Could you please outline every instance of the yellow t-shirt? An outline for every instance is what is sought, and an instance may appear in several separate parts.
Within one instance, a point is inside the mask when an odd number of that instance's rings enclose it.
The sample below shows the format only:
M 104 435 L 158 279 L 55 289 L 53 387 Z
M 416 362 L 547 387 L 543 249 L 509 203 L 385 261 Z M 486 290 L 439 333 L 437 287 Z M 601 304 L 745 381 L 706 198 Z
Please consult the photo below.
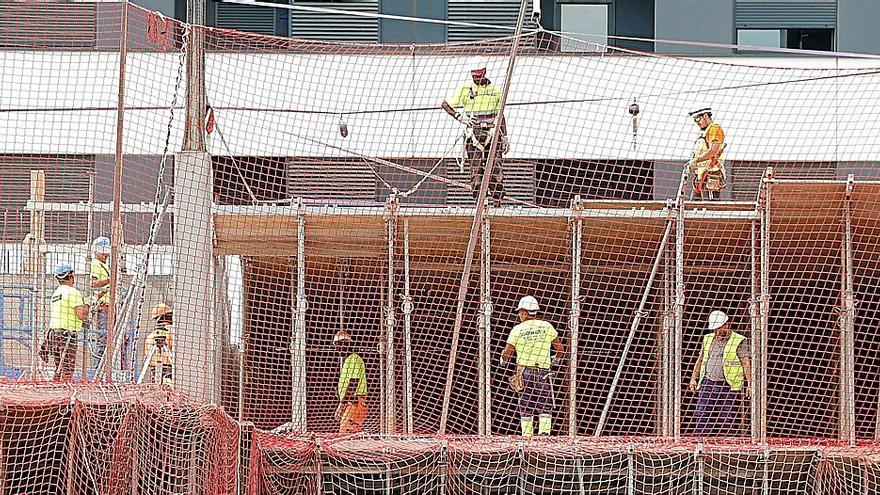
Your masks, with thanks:
M 341 370 L 338 385 L 338 396 L 341 401 L 346 397 L 347 389 L 351 379 L 359 379 L 358 387 L 356 391 L 357 396 L 367 396 L 367 389 L 365 365 L 362 358 L 357 353 L 351 353 L 344 361 Z
M 98 281 L 109 280 L 110 278 L 109 268 L 102 262 L 96 258 L 91 260 L 90 274 L 91 278 Z M 105 293 L 96 301 L 98 305 L 105 305 L 109 304 L 109 285 L 95 290 L 96 294 Z
M 500 107 L 501 93 L 497 86 L 490 84 L 480 86 L 471 81 L 461 87 L 454 93 L 445 100 L 453 108 L 462 108 L 469 114 L 474 112 L 484 114 L 493 113 L 497 113 Z
M 71 331 L 79 331 L 82 327 L 82 321 L 76 315 L 75 308 L 85 304 L 81 292 L 73 286 L 67 285 L 59 285 L 53 293 L 50 302 L 50 329 L 63 329 Z
M 558 333 L 550 323 L 542 320 L 533 319 L 520 323 L 513 328 L 506 342 L 516 349 L 517 365 L 550 369 L 550 357 L 551 343 L 558 338 Z
M 697 177 L 701 177 L 709 170 L 715 170 L 722 169 L 726 156 L 723 150 L 724 145 L 725 133 L 719 124 L 713 122 L 703 131 L 695 143 L 694 154 L 695 157 L 701 155 L 710 149 L 712 143 L 717 142 L 722 144 L 722 151 L 717 158 L 717 161 L 713 164 L 712 160 L 705 160 L 696 164 Z

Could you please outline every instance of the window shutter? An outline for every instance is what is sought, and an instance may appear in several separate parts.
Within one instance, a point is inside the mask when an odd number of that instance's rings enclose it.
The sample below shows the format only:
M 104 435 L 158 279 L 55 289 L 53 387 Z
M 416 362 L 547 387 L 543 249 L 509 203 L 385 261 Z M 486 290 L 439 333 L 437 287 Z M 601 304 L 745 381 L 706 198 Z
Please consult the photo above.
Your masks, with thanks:
M 361 160 L 351 159 L 340 159 L 336 160 L 329 158 L 325 160 L 290 159 L 289 166 L 289 185 L 290 197 L 317 200 L 348 200 L 372 202 L 376 201 L 376 178 L 370 167 Z
M 837 20 L 837 7 L 836 2 L 787 2 L 783 1 L 767 2 L 751 2 L 739 0 L 735 5 L 736 27 L 742 29 L 770 29 L 793 28 L 835 28 Z
M 520 1 L 516 0 L 449 0 L 448 7 L 448 20 L 453 21 L 515 27 L 519 12 Z M 490 29 L 449 25 L 448 30 L 448 41 L 455 42 L 512 36 L 514 31 L 501 29 Z M 524 31 L 534 29 L 535 25 L 531 20 L 532 0 L 528 1 Z
M 345 14 L 334 14 L 291 10 L 290 17 L 290 29 L 291 37 L 309 39 L 378 42 L 378 18 L 357 17 Z M 370 13 L 378 13 L 378 0 L 370 0 L 354 2 L 306 2 L 294 1 L 295 5 L 329 8 Z
M 232 29 L 260 34 L 271 35 L 276 35 L 275 27 L 276 9 L 257 6 L 218 2 L 216 5 L 216 26 L 220 28 Z
M 534 163 L 513 161 L 509 162 L 506 159 L 503 163 L 503 180 L 506 196 L 505 204 L 510 204 L 508 200 L 513 199 L 530 204 L 535 203 L 535 170 Z M 474 201 L 472 191 L 454 185 L 448 185 L 447 204 L 462 206 L 474 206 Z M 465 184 L 469 184 L 471 180 L 469 166 L 466 165 L 463 174 L 459 169 L 456 163 L 452 162 L 447 165 L 447 178 Z

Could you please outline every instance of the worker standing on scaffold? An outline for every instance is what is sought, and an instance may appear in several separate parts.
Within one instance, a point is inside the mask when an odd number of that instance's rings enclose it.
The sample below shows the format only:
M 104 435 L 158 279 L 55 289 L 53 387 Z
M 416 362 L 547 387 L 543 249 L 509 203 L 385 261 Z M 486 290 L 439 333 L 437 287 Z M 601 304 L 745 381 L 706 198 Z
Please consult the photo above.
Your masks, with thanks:
M 702 132 L 696 141 L 692 159 L 688 162 L 688 166 L 695 174 L 693 185 L 692 199 L 719 200 L 721 193 L 726 186 L 726 172 L 724 164 L 725 133 L 719 124 L 713 121 L 712 109 L 708 107 L 703 107 L 688 114 L 700 128 Z
M 537 318 L 537 314 L 540 309 L 537 300 L 530 295 L 521 298 L 516 310 L 521 323 L 513 327 L 508 337 L 501 359 L 502 366 L 506 366 L 516 353 L 516 369 L 510 380 L 511 388 L 520 394 L 519 402 L 522 436 L 531 437 L 534 431 L 534 416 L 539 415 L 539 435 L 550 435 L 552 430 L 552 413 L 555 401 L 550 368 L 565 351 L 556 330 L 549 322 Z M 551 349 L 555 352 L 555 356 L 551 357 Z
M 501 92 L 499 88 L 491 83 L 487 76 L 487 67 L 484 61 L 473 62 L 471 73 L 472 80 L 462 86 L 442 102 L 441 107 L 446 113 L 468 127 L 464 140 L 464 148 L 470 169 L 473 198 L 477 199 L 485 167 L 488 163 L 492 140 L 498 135 L 499 140 L 496 150 L 496 156 L 490 178 L 488 193 L 497 208 L 505 195 L 503 182 L 503 169 L 502 156 L 508 152 L 507 130 L 505 119 L 501 119 L 496 130 L 493 124 L 500 110 Z
M 749 398 L 749 384 L 752 378 L 750 357 L 748 353 L 748 342 L 745 336 L 732 331 L 728 315 L 724 311 L 716 310 L 710 313 L 707 328 L 710 331 L 703 336 L 701 350 L 692 373 L 689 390 L 698 394 L 698 402 L 695 414 L 695 426 L 694 435 L 699 436 L 729 436 L 738 434 L 740 401 L 740 393 Z
M 101 236 L 94 239 L 92 245 L 94 256 L 91 261 L 90 272 L 91 281 L 90 286 L 95 296 L 95 301 L 92 307 L 92 323 L 94 331 L 95 343 L 93 355 L 99 362 L 105 351 L 107 344 L 109 303 L 110 279 L 110 269 L 108 264 L 111 250 L 111 243 L 109 237 Z
M 48 363 L 50 355 L 54 360 L 55 367 L 53 381 L 66 381 L 72 378 L 76 362 L 77 342 L 83 326 L 89 315 L 89 307 L 85 302 L 81 293 L 74 285 L 74 271 L 72 267 L 66 264 L 58 264 L 52 272 L 59 285 L 53 293 L 50 302 L 50 319 L 48 332 L 41 346 L 39 353 L 41 359 Z
M 339 433 L 344 434 L 358 433 L 363 431 L 363 426 L 368 412 L 366 370 L 364 362 L 360 355 L 353 350 L 351 335 L 344 330 L 339 330 L 334 336 L 333 341 L 334 345 L 344 357 L 341 367 L 337 387 L 337 392 L 339 403 L 334 416 L 340 424 Z

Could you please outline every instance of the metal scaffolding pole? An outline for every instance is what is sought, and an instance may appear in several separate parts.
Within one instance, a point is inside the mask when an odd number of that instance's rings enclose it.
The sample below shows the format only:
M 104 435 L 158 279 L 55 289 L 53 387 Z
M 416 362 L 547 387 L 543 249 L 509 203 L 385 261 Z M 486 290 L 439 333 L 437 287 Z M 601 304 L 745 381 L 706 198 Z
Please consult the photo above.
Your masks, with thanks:
M 840 339 L 841 367 L 840 380 L 840 440 L 845 441 L 853 445 L 856 439 L 855 414 L 855 313 L 853 270 L 852 233 L 852 195 L 854 184 L 854 175 L 850 174 L 847 180 L 844 205 L 844 233 L 842 241 L 841 292 Z
M 394 337 L 395 325 L 394 282 L 395 275 L 394 271 L 395 243 L 397 224 L 397 215 L 398 199 L 396 195 L 392 193 L 387 200 L 385 217 L 387 238 L 387 286 L 384 325 L 384 346 L 385 356 L 384 360 L 385 368 L 384 373 L 385 383 L 383 400 L 385 401 L 382 432 L 388 434 L 394 434 L 396 430 L 395 369 L 395 360 Z
M 122 241 L 122 232 L 121 209 L 122 197 L 124 140 L 125 86 L 128 39 L 128 0 L 123 0 L 121 7 L 120 46 L 116 122 L 116 136 L 113 181 L 112 199 L 110 273 L 110 279 L 108 295 L 109 299 L 107 317 L 107 346 L 105 352 L 109 365 L 105 367 L 106 373 L 105 380 L 109 382 L 113 379 L 114 360 L 115 354 L 114 336 L 119 298 L 119 264 Z M 101 379 L 96 375 L 96 380 Z
M 305 252 L 305 242 L 306 232 L 304 215 L 300 214 L 297 217 L 297 234 L 295 295 L 294 304 L 294 324 L 290 343 L 292 391 L 291 431 L 303 433 L 307 431 L 306 378 L 306 318 L 307 302 L 305 290 L 306 265 Z M 302 199 L 297 202 L 302 206 Z
M 456 303 L 456 310 L 450 345 L 450 354 L 447 366 L 441 415 L 438 433 L 442 435 L 446 433 L 454 378 L 461 330 L 463 323 L 465 301 L 469 285 L 474 253 L 490 179 L 499 149 L 498 144 L 499 139 L 492 139 L 486 165 L 484 169 L 476 204 L 476 209 L 473 219 L 464 258 L 462 273 Z M 494 126 L 497 130 L 503 121 L 505 108 L 513 76 L 513 71 L 518 50 L 520 45 L 527 4 L 527 0 L 522 0 L 520 7 L 515 33 L 512 41 L 507 70 L 501 93 L 498 113 L 495 118 Z
M 674 298 L 673 289 L 674 281 L 672 253 L 668 243 L 663 254 L 664 263 L 663 274 L 663 311 L 661 325 L 659 352 L 660 370 L 660 402 L 659 406 L 660 420 L 660 435 L 667 437 L 674 436 L 673 404 L 674 384 L 672 378 L 672 344 L 674 328 Z M 671 200 L 666 203 L 669 216 L 668 222 L 671 226 L 675 221 L 673 204 Z
M 600 436 L 607 420 L 608 414 L 621 376 L 633 341 L 642 319 L 647 315 L 645 308 L 652 289 L 655 278 L 664 255 L 673 224 L 669 221 L 660 242 L 660 245 L 654 259 L 651 271 L 642 294 L 641 300 L 632 320 L 629 333 L 619 360 L 617 368 L 607 395 L 605 404 L 601 413 L 594 436 Z
M 681 433 L 682 394 L 682 381 L 683 325 L 685 302 L 684 259 L 684 246 L 685 230 L 684 207 L 683 202 L 680 198 L 676 205 L 675 238 L 675 306 L 673 332 L 671 347 L 671 354 L 672 414 L 672 436 L 677 440 Z
M 411 295 L 410 278 L 409 232 L 409 220 L 405 218 L 403 222 L 404 234 L 404 297 L 402 307 L 402 311 L 404 319 L 404 335 L 405 357 L 404 377 L 405 385 L 404 392 L 405 396 L 406 418 L 406 433 L 412 436 L 414 427 L 413 408 L 413 375 L 411 322 L 413 309 L 413 304 Z
M 569 324 L 571 334 L 569 350 L 568 383 L 568 434 L 573 437 L 577 435 L 577 380 L 579 341 L 579 327 L 581 308 L 581 274 L 583 221 L 579 214 L 583 207 L 582 199 L 578 194 L 572 202 L 571 208 L 573 214 L 570 219 L 572 263 L 571 276 L 571 302 Z
M 753 401 L 755 405 L 755 415 L 753 419 L 753 434 L 756 441 L 761 444 L 766 443 L 767 431 L 767 368 L 770 297 L 769 293 L 770 287 L 770 257 L 771 231 L 770 227 L 771 215 L 772 183 L 773 171 L 772 167 L 767 169 L 762 180 L 760 206 L 761 210 L 760 235 L 760 270 L 759 323 L 756 327 L 757 335 L 754 336 L 755 344 L 755 352 L 752 357 L 753 363 L 753 372 L 754 390 Z
M 753 367 L 757 364 L 757 338 L 760 324 L 759 313 L 758 281 L 757 244 L 757 233 L 758 225 L 756 221 L 752 221 L 750 228 L 750 299 L 749 303 L 750 333 L 751 337 L 749 341 L 750 349 L 749 354 L 752 358 Z M 749 401 L 750 409 L 750 433 L 753 444 L 759 441 L 758 431 L 757 427 L 760 421 L 755 383 L 755 372 L 753 368 L 753 376 L 748 384 L 750 395 Z M 760 209 L 760 200 L 757 208 Z
M 480 288 L 479 298 L 480 312 L 478 316 L 479 340 L 479 361 L 478 380 L 479 384 L 478 411 L 478 435 L 491 435 L 491 345 L 491 317 L 492 313 L 491 290 L 491 223 L 485 208 L 482 220 L 481 241 Z

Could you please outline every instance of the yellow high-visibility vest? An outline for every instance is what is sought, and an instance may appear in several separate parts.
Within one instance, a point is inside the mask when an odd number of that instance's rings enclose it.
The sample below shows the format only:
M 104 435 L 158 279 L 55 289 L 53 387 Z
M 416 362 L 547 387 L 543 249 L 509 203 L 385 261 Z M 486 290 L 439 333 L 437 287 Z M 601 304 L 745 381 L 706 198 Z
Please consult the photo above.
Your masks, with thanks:
M 737 353 L 738 346 L 745 340 L 744 336 L 733 331 L 724 347 L 722 367 L 725 379 L 732 391 L 737 391 L 741 390 L 744 383 L 744 370 Z M 711 347 L 715 337 L 714 332 L 708 334 L 703 337 L 702 359 L 700 371 L 700 385 L 705 375 Z

